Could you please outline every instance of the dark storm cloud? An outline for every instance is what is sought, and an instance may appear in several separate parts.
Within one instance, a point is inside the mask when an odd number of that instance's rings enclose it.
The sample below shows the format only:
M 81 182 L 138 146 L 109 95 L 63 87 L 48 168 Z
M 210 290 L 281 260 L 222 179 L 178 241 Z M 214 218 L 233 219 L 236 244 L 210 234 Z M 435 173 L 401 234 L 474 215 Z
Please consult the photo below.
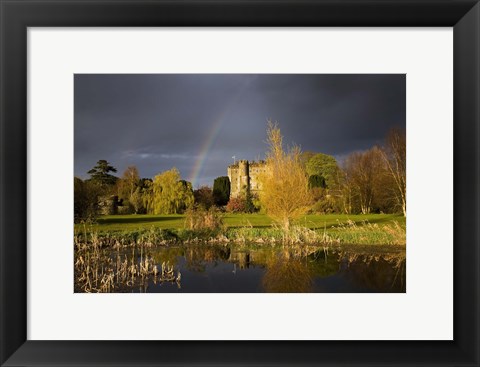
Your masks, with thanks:
M 265 157 L 266 119 L 278 121 L 286 143 L 294 142 L 306 150 L 326 153 L 342 157 L 353 151 L 365 149 L 381 142 L 388 130 L 393 126 L 406 127 L 406 80 L 404 75 L 205 75 L 165 75 L 80 75 L 75 76 L 75 105 L 74 109 L 75 137 L 75 176 L 88 177 L 86 173 L 100 159 L 106 159 L 118 168 L 119 176 L 128 165 L 137 165 L 142 177 L 149 177 L 173 167 L 178 168 L 183 178 L 190 179 L 197 173 L 195 185 L 212 184 L 214 178 L 226 174 L 226 167 L 233 162 L 232 158 L 253 160 Z

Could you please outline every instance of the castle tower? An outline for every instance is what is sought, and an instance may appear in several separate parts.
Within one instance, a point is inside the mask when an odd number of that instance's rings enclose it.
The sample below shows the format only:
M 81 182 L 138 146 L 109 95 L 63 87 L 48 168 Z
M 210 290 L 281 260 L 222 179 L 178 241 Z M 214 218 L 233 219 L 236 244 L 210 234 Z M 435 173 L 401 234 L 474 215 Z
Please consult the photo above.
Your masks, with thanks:
M 249 189 L 249 164 L 247 160 L 240 160 L 239 163 L 238 187 L 239 192 L 245 191 L 248 187 Z
M 230 182 L 230 198 L 237 197 L 243 192 L 244 194 L 247 189 L 252 193 L 258 193 L 261 189 L 259 179 L 259 175 L 266 171 L 265 161 L 254 162 L 256 161 L 250 162 L 246 160 L 241 160 L 228 167 L 227 171 Z

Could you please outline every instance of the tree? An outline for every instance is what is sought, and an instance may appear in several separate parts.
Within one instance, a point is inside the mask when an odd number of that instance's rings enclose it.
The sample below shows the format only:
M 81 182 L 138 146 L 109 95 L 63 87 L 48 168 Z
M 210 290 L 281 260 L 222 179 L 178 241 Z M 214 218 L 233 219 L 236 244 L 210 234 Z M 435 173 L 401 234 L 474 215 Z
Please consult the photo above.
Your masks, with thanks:
M 337 180 L 338 184 L 335 196 L 337 201 L 337 205 L 340 211 L 346 214 L 351 214 L 353 210 L 354 185 L 349 173 L 346 169 L 340 169 L 338 173 Z
M 117 172 L 116 168 L 112 166 L 105 160 L 99 160 L 94 168 L 93 168 L 87 172 L 90 176 L 90 180 L 95 182 L 103 186 L 107 186 L 114 185 L 118 178 L 110 174 L 110 172 Z
M 301 152 L 300 156 L 300 160 L 303 167 L 306 169 L 306 166 L 309 160 L 318 153 L 310 151 L 303 151 L 305 152 Z
M 133 193 L 130 197 L 129 202 L 132 207 L 135 214 L 143 214 L 147 212 L 147 209 L 152 202 L 152 194 L 151 196 L 153 182 L 152 179 L 147 178 L 143 178 L 138 180 L 137 186 Z
M 216 206 L 223 206 L 227 204 L 229 200 L 230 196 L 230 181 L 228 177 L 229 176 L 220 176 L 222 177 L 217 177 L 214 181 L 213 190 L 213 194 Z
M 153 212 L 154 201 L 153 188 L 153 180 L 149 179 L 145 179 L 144 181 L 142 178 L 141 183 L 143 186 L 141 193 L 142 205 L 146 212 L 152 214 Z
M 138 169 L 134 166 L 129 166 L 124 172 L 121 178 L 118 183 L 119 187 L 118 194 L 121 198 L 126 199 L 130 201 L 132 196 L 139 184 L 140 180 Z
M 382 177 L 386 174 L 381 151 L 378 147 L 374 147 L 364 152 L 354 152 L 347 157 L 345 164 L 345 172 L 354 191 L 354 197 L 358 199 L 361 213 L 366 214 L 370 213 L 375 202 L 374 201 L 378 194 L 379 190 L 385 190 L 386 188 L 382 186 Z
M 389 131 L 386 138 L 384 147 L 381 151 L 390 176 L 394 180 L 395 193 L 395 197 L 398 204 L 400 206 L 404 216 L 406 216 L 406 137 L 405 132 L 397 128 L 394 128 Z
M 327 155 L 322 153 L 318 153 L 309 159 L 306 164 L 306 170 L 309 176 L 317 175 L 323 177 L 327 188 L 334 188 L 336 184 L 336 180 L 338 173 L 339 168 L 337 162 L 333 156 Z
M 133 193 L 130 198 L 130 204 L 132 205 L 135 214 L 139 214 L 139 213 L 143 212 L 144 208 L 143 197 L 142 189 L 138 186 Z
M 193 192 L 195 201 L 195 204 L 197 204 L 204 207 L 204 208 L 208 210 L 209 208 L 215 204 L 214 199 L 213 193 L 211 188 L 207 186 L 203 186 Z
M 189 206 L 193 205 L 194 200 L 193 193 L 191 189 L 191 184 L 180 180 L 180 176 L 179 171 L 175 168 L 172 169 L 155 176 L 147 194 L 151 197 L 147 199 L 148 211 L 153 214 L 172 214 L 179 213 Z
M 315 174 L 316 175 L 313 175 L 309 176 L 308 180 L 309 186 L 310 189 L 315 188 L 326 188 L 326 184 L 325 179 L 323 176 Z
M 194 202 L 193 187 L 191 182 L 185 180 L 181 180 L 178 182 L 180 182 L 182 186 L 181 190 L 181 194 L 179 206 L 177 210 L 177 213 L 181 213 L 185 211 L 189 207 L 193 206 Z
M 82 181 L 79 177 L 74 177 L 74 222 L 77 223 L 84 221 L 91 221 L 95 219 L 97 215 L 98 207 L 98 198 L 100 191 L 99 185 L 94 182 Z
M 316 212 L 321 212 L 323 213 L 333 211 L 325 204 L 329 204 L 329 195 L 326 189 L 326 185 L 325 180 L 323 176 L 317 175 L 312 175 L 308 177 L 308 186 L 310 190 L 312 195 L 312 200 L 316 203 L 312 206 L 311 211 Z
M 301 163 L 300 158 L 301 151 L 299 147 L 294 146 L 287 151 L 283 151 L 283 138 L 277 124 L 269 121 L 267 129 L 267 143 L 269 147 L 266 158 L 266 171 L 259 178 L 263 188 L 260 192 L 260 200 L 268 215 L 278 222 L 286 232 L 288 231 L 292 220 L 297 218 L 307 211 L 312 202 L 312 197 L 308 185 L 308 177 Z

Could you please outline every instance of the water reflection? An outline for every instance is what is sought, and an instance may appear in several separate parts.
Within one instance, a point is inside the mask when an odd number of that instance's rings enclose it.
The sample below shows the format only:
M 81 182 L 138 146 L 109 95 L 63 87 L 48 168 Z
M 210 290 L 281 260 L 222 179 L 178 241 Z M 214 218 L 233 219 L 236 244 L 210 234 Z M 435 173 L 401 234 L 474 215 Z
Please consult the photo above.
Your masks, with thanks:
M 283 250 L 268 260 L 266 266 L 266 270 L 262 280 L 263 289 L 267 292 L 281 293 L 308 292 L 313 292 L 313 273 L 311 267 L 301 258 L 294 256 L 287 250 Z
M 175 271 L 181 273 L 181 281 L 171 282 L 160 281 L 157 277 L 142 278 L 141 282 L 129 287 L 118 283 L 113 292 L 214 292 L 218 293 L 285 292 L 291 293 L 300 292 L 406 292 L 406 266 L 405 249 L 391 246 L 378 246 L 330 248 L 298 246 L 292 247 L 247 245 L 235 246 L 225 245 L 217 246 L 194 245 L 188 246 L 151 248 L 141 256 L 150 258 L 158 267 L 165 263 L 171 264 Z
M 369 289 L 374 289 L 378 292 L 383 292 L 396 291 L 405 292 L 406 289 L 405 278 L 406 263 L 405 254 L 360 254 L 344 253 L 339 256 L 341 260 L 341 270 L 349 281 Z

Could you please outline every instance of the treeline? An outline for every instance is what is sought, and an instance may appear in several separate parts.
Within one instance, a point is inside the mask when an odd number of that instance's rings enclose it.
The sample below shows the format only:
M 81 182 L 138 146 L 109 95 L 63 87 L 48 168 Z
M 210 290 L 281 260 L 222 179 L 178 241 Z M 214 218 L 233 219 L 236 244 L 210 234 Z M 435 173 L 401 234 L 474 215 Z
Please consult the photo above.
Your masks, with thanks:
M 351 153 L 339 165 L 332 156 L 319 153 L 302 153 L 303 162 L 309 178 L 309 184 L 312 189 L 315 203 L 312 208 L 313 212 L 329 213 L 334 212 L 350 214 L 387 213 L 401 213 L 406 215 L 406 142 L 405 131 L 393 127 L 388 133 L 382 145 L 373 147 L 365 151 Z
M 214 182 L 213 190 L 207 186 L 194 191 L 191 183 L 181 179 L 179 171 L 175 168 L 160 173 L 152 178 L 140 178 L 138 170 L 135 166 L 129 166 L 120 177 L 113 176 L 118 170 L 105 160 L 100 160 L 88 173 L 91 177 L 83 181 L 79 177 L 74 177 L 74 214 L 75 222 L 92 221 L 99 215 L 126 214 L 179 214 L 196 205 L 201 205 L 208 209 L 212 206 L 223 206 L 227 204 L 230 194 L 230 185 L 228 177 L 218 177 Z
M 402 213 L 406 216 L 406 144 L 405 131 L 394 128 L 386 136 L 383 144 L 366 150 L 352 153 L 340 163 L 332 156 L 321 153 L 309 152 L 298 153 L 301 169 L 298 174 L 308 180 L 308 192 L 305 192 L 305 202 L 309 202 L 309 213 L 340 213 L 353 214 L 364 213 Z M 194 190 L 191 183 L 181 179 L 179 171 L 175 168 L 160 173 L 152 178 L 140 178 L 138 170 L 135 166 L 128 167 L 120 177 L 113 175 L 118 170 L 105 160 L 100 160 L 88 173 L 91 178 L 84 180 L 74 177 L 74 214 L 76 222 L 94 220 L 98 214 L 173 214 L 184 213 L 188 208 L 202 207 L 208 210 L 213 207 L 232 212 L 268 212 L 268 205 L 262 203 L 261 197 L 251 194 L 247 187 L 239 197 L 230 198 L 230 183 L 228 177 L 222 176 L 215 179 L 212 187 L 204 186 Z M 281 185 L 269 185 L 265 182 L 263 200 L 273 201 L 277 199 L 283 202 L 289 189 Z M 291 168 L 286 170 L 286 177 L 292 177 Z M 297 194 L 300 188 L 291 187 Z M 292 160 L 292 167 L 296 167 Z
M 270 215 L 273 211 L 270 205 L 277 200 L 284 211 L 293 211 L 299 209 L 311 213 L 333 213 L 356 214 L 383 213 L 401 213 L 406 216 L 406 138 L 404 130 L 393 128 L 388 132 L 382 144 L 363 151 L 352 152 L 340 163 L 331 155 L 313 152 L 303 152 L 297 147 L 289 154 L 282 150 L 282 137 L 276 124 L 267 130 L 269 134 L 275 133 L 279 136 L 268 136 L 274 147 L 267 154 L 267 161 L 275 173 L 272 177 L 259 177 L 263 188 L 260 197 L 251 194 L 246 190 L 236 198 L 232 198 L 227 205 L 226 210 L 234 212 L 245 212 L 260 211 Z M 308 182 L 308 192 L 303 190 L 303 182 Z M 303 199 L 295 201 L 293 197 L 298 198 L 303 191 Z M 280 186 L 271 180 L 283 181 Z M 296 172 L 297 181 L 293 180 L 294 172 Z M 299 164 L 295 162 L 298 158 Z

